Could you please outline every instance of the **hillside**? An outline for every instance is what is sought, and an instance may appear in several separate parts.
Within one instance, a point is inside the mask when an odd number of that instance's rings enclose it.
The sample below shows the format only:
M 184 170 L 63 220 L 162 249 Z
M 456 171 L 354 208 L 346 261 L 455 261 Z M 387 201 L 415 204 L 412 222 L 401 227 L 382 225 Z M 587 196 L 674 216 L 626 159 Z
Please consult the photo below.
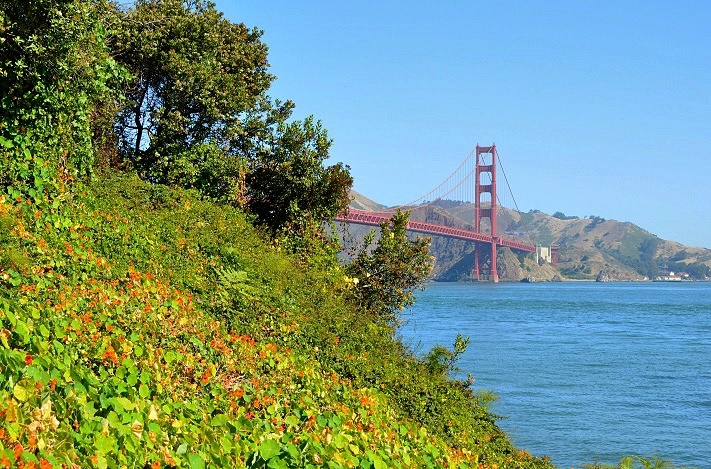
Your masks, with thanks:
M 11 197 L 0 196 L 0 383 L 0 459 L 4 467 L 324 467 L 498 467 L 549 468 L 549 462 L 514 448 L 486 409 L 486 399 L 448 376 L 448 366 L 434 358 L 418 359 L 393 337 L 392 330 L 352 307 L 344 298 L 350 284 L 336 264 L 314 252 L 309 262 L 287 253 L 252 225 L 241 211 L 201 200 L 195 192 L 150 185 L 130 175 L 107 175 L 56 199 L 30 199 L 11 187 Z
M 504 280 L 519 280 L 529 275 L 538 280 L 549 280 L 558 275 L 565 279 L 593 280 L 603 270 L 614 280 L 641 280 L 654 278 L 664 270 L 685 271 L 701 279 L 711 268 L 711 249 L 685 246 L 673 241 L 663 240 L 631 223 L 594 217 L 588 218 L 566 217 L 558 213 L 556 217 L 537 211 L 522 214 L 506 210 L 499 218 L 499 231 L 528 231 L 535 242 L 544 246 L 558 245 L 560 250 L 558 271 L 548 264 L 537 265 L 532 255 L 527 256 L 517 255 L 506 248 L 499 248 L 499 275 Z M 432 237 L 431 252 L 436 261 L 432 279 L 439 281 L 470 281 L 473 262 L 473 246 L 469 242 L 441 237 Z M 449 226 L 470 227 L 474 216 L 474 205 L 449 201 L 441 201 L 426 209 L 414 208 L 411 216 L 413 220 L 434 222 Z M 382 206 L 353 191 L 352 207 Z M 369 228 L 352 225 L 348 231 L 358 240 Z

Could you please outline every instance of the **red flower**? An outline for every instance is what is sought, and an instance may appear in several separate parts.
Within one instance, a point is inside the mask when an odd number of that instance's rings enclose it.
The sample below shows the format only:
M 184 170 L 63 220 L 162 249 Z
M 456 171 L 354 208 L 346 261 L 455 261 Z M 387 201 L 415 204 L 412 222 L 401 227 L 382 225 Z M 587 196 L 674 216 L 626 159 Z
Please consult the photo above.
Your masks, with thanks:
M 31 365 L 33 361 L 33 357 L 31 354 L 27 354 L 25 358 L 25 363 L 27 366 Z

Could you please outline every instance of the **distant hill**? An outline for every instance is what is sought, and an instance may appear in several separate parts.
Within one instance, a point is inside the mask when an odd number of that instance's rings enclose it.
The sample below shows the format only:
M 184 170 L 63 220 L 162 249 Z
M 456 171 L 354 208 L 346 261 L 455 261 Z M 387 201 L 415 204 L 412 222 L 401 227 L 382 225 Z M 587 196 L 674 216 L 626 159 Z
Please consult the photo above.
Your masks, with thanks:
M 350 206 L 356 209 L 372 211 L 376 211 L 387 208 L 386 206 L 373 201 L 361 194 L 355 191 L 351 191 L 351 196 L 352 200 Z
M 499 231 L 521 232 L 528 231 L 534 242 L 545 246 L 558 245 L 560 249 L 558 270 L 547 264 L 537 265 L 533 255 L 515 254 L 507 248 L 500 248 L 498 253 L 499 275 L 503 280 L 518 280 L 530 276 L 537 280 L 549 280 L 558 275 L 564 279 L 594 280 L 602 270 L 612 280 L 637 280 L 652 279 L 668 271 L 688 273 L 691 279 L 711 275 L 711 249 L 685 246 L 676 242 L 661 239 L 632 223 L 609 220 L 595 216 L 583 218 L 566 216 L 560 212 L 550 215 L 536 211 L 521 214 L 508 210 L 498 218 Z M 470 242 L 433 236 L 431 251 L 436 260 L 432 279 L 440 281 L 470 281 L 473 262 L 473 246 Z M 413 208 L 411 219 L 465 228 L 470 227 L 474 216 L 474 204 L 451 201 L 440 201 L 426 208 Z M 363 210 L 380 210 L 386 207 L 373 201 L 354 191 L 351 207 Z M 371 228 L 352 224 L 348 230 L 352 240 L 360 240 Z

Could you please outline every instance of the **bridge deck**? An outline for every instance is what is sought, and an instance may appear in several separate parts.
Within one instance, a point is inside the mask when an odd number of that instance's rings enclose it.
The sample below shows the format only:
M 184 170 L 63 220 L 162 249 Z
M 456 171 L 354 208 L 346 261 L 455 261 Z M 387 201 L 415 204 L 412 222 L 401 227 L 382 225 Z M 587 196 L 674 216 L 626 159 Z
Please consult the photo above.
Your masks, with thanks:
M 409 221 L 407 228 L 412 231 L 464 240 L 487 243 L 495 242 L 499 245 L 508 247 L 514 250 L 526 252 L 535 252 L 536 248 L 534 245 L 498 237 L 494 238 L 489 235 L 472 231 L 451 227 L 437 225 L 429 223 L 414 221 Z M 392 217 L 392 213 L 382 212 L 372 212 L 359 210 L 350 208 L 347 217 L 340 216 L 335 219 L 338 221 L 375 226 L 387 221 Z

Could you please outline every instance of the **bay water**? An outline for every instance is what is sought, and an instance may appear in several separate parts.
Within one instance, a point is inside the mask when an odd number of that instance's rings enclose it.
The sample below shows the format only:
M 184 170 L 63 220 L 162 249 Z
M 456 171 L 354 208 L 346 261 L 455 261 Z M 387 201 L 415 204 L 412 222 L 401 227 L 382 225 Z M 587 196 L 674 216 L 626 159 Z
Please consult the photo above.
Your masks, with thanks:
M 711 468 L 711 283 L 617 283 L 567 282 L 563 283 L 431 283 L 420 293 L 412 310 L 404 314 L 405 323 L 400 330 L 403 340 L 422 355 L 437 343 L 451 348 L 458 332 L 472 340 L 458 364 L 464 379 L 469 372 L 476 380 L 473 388 L 491 390 L 500 397 L 489 409 L 504 418 L 498 422 L 517 446 L 538 455 L 548 455 L 559 468 L 576 468 L 591 462 L 616 463 L 625 455 L 657 455 L 681 467 Z

